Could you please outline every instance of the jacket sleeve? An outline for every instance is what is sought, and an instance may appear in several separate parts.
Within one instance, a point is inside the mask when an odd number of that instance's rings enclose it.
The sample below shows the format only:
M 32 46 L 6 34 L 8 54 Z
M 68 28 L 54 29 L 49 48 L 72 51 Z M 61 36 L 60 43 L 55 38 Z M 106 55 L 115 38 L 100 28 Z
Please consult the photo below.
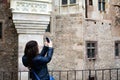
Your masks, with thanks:
M 38 55 L 42 56 L 46 56 L 45 55 L 48 50 L 48 47 L 46 46 L 44 46 L 40 54 Z
M 53 54 L 53 48 L 51 48 L 49 47 L 47 52 L 47 56 L 44 57 L 42 56 L 37 57 L 39 58 L 38 61 L 40 63 L 46 63 L 50 62 Z
M 24 55 L 22 58 L 23 65 L 26 67 L 28 67 L 28 64 L 27 57 Z

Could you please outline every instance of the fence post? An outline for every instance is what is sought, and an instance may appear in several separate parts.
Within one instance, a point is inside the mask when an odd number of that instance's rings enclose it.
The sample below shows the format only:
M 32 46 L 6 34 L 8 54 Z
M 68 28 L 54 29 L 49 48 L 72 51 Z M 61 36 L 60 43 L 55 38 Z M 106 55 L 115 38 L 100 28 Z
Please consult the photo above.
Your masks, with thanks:
M 74 71 L 75 73 L 75 80 L 76 80 L 76 70 Z
M 118 80 L 118 68 L 117 70 L 117 80 Z
M 89 70 L 89 80 L 91 80 L 91 70 Z
M 109 69 L 110 76 L 110 80 L 111 80 L 111 69 Z

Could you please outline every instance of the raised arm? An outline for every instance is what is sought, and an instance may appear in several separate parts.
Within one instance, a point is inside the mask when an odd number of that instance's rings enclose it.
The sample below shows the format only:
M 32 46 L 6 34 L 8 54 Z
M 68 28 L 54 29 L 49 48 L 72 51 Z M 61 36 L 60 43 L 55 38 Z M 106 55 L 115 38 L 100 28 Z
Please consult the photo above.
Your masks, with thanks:
M 38 56 L 38 59 L 37 59 L 39 63 L 46 63 L 50 62 L 52 57 L 53 53 L 52 41 L 51 40 L 48 44 L 47 42 L 48 48 L 46 53 L 48 54 L 45 56 Z
M 49 47 L 47 53 L 48 54 L 44 57 L 42 56 L 38 56 L 37 58 L 37 62 L 41 63 L 39 64 L 43 63 L 47 63 L 51 61 L 53 54 L 53 48 Z
M 46 46 L 44 46 L 40 54 L 39 55 L 44 57 L 47 51 L 48 51 L 48 47 Z

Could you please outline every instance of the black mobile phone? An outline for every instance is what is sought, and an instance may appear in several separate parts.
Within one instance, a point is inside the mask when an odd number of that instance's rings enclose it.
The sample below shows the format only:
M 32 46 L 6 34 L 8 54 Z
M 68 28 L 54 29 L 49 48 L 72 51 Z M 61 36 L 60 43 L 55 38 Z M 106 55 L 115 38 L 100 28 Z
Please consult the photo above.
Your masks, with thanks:
M 48 37 L 46 37 L 46 40 L 49 44 L 50 41 Z

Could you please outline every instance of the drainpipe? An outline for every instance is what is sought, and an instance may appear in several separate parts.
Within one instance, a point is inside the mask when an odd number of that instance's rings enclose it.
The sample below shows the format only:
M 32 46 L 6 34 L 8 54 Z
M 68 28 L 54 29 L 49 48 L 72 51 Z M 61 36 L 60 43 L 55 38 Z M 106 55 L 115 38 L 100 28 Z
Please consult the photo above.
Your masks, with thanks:
M 87 6 L 87 0 L 85 0 L 85 18 L 88 18 L 87 11 L 88 11 Z

